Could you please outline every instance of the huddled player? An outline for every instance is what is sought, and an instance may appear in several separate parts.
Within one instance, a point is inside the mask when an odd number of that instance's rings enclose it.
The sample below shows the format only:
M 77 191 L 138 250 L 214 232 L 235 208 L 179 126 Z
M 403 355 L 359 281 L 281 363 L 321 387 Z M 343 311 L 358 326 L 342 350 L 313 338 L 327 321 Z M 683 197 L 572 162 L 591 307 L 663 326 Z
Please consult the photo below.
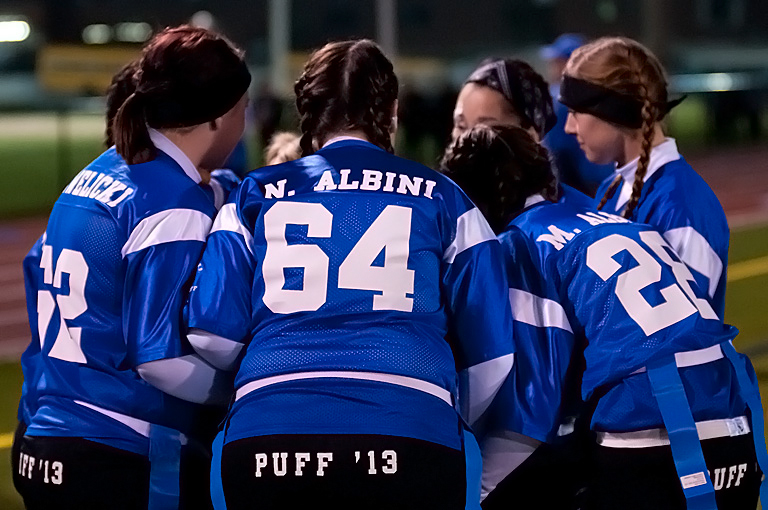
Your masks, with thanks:
M 31 375 L 24 366 L 25 381 L 35 381 L 35 407 L 24 436 L 19 439 L 18 489 L 28 508 L 204 508 L 209 506 L 206 460 L 195 445 L 195 417 L 203 404 L 226 401 L 232 388 L 228 376 L 199 358 L 185 339 L 182 315 L 185 294 L 216 212 L 212 198 L 198 185 L 202 179 L 198 168 L 219 168 L 243 133 L 250 75 L 239 50 L 221 36 L 199 28 L 179 27 L 162 31 L 146 46 L 136 68 L 135 89 L 120 105 L 112 125 L 116 146 L 107 150 L 73 179 L 56 202 L 40 245 L 24 263 L 29 293 L 31 326 L 38 332 L 41 350 Z
M 616 163 L 617 169 L 601 185 L 596 194 L 597 209 L 655 226 L 693 272 L 699 286 L 707 291 L 708 297 L 719 317 L 723 319 L 729 234 L 726 217 L 716 195 L 679 153 L 674 139 L 665 136 L 662 123 L 665 116 L 679 101 L 669 101 L 666 74 L 658 59 L 645 47 L 632 39 L 613 37 L 598 39 L 575 50 L 566 65 L 560 91 L 560 101 L 570 109 L 565 131 L 576 136 L 588 159 L 596 163 Z
M 491 58 L 484 61 L 467 79 L 460 92 L 455 105 L 453 121 L 452 140 L 455 141 L 460 135 L 478 124 L 516 126 L 525 129 L 538 141 L 542 141 L 557 122 L 552 99 L 546 81 L 525 61 L 513 59 L 495 59 Z M 586 205 L 592 202 L 589 197 L 568 185 L 559 183 L 559 199 Z
M 456 185 L 435 171 L 392 154 L 399 83 L 392 65 L 375 44 L 365 39 L 330 43 L 313 54 L 294 88 L 301 122 L 303 158 L 250 172 L 217 217 L 190 295 L 189 313 L 190 340 L 209 362 L 222 369 L 237 368 L 235 399 L 213 452 L 212 482 L 213 500 L 230 509 L 326 507 L 333 508 L 462 508 L 479 506 L 479 450 L 462 423 L 473 423 L 484 413 L 512 366 L 511 318 L 499 244 L 482 215 Z
M 589 408 L 588 424 L 597 439 L 580 469 L 591 471 L 582 508 L 610 509 L 623 508 L 685 509 L 687 500 L 702 502 L 704 508 L 738 508 L 755 508 L 762 473 L 757 466 L 755 440 L 765 452 L 761 424 L 752 432 L 747 401 L 753 416 L 763 413 L 749 360 L 734 351 L 731 342 L 738 331 L 722 323 L 688 269 L 657 230 L 606 212 L 556 202 L 555 180 L 547 152 L 521 128 L 478 126 L 455 141 L 444 161 L 444 168 L 484 213 L 504 246 L 516 348 L 515 369 L 500 391 L 489 418 L 483 446 L 485 491 L 490 491 L 483 508 L 548 507 L 549 495 L 515 482 L 514 471 L 539 444 L 555 440 L 570 393 L 568 387 L 575 383 Z M 557 484 L 559 480 L 546 480 L 532 487 Z

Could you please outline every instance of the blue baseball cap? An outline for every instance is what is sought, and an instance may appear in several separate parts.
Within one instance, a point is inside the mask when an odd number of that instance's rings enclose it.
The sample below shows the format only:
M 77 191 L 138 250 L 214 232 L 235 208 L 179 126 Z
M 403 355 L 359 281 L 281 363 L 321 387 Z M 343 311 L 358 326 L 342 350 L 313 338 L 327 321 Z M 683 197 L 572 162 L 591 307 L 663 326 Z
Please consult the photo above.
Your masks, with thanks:
M 541 58 L 548 60 L 560 58 L 563 59 L 568 59 L 574 50 L 585 44 L 586 40 L 584 36 L 580 34 L 566 33 L 557 37 L 551 45 L 543 46 L 540 51 Z

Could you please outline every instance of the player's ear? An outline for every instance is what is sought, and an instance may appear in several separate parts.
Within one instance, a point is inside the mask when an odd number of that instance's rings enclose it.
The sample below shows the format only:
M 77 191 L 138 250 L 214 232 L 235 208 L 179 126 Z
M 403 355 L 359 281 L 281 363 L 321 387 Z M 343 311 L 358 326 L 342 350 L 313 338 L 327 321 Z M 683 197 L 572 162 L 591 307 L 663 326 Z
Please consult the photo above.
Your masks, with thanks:
M 210 127 L 211 131 L 215 131 L 218 130 L 218 124 L 220 120 L 220 117 L 209 122 L 209 129 Z

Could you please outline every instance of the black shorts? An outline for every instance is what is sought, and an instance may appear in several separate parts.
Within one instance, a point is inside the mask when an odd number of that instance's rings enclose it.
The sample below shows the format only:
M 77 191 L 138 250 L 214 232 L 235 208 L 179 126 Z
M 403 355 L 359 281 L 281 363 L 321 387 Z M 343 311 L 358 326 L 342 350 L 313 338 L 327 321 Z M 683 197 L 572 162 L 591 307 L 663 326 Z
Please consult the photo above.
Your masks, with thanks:
M 255 437 L 234 441 L 224 446 L 221 461 L 222 484 L 228 510 L 249 509 L 322 508 L 349 509 L 464 509 L 467 491 L 466 461 L 462 451 L 418 439 L 383 435 L 287 434 Z
M 591 482 L 587 491 L 586 509 L 611 509 L 686 510 L 686 504 L 669 445 L 646 448 L 613 448 L 596 446 Z M 711 439 L 700 442 L 714 488 L 719 510 L 756 509 L 762 473 L 757 464 L 752 434 Z
M 499 483 L 496 487 L 482 502 L 482 510 L 536 509 L 545 509 L 572 510 L 579 509 L 587 479 L 585 469 L 589 452 L 589 446 L 592 436 L 577 433 L 573 433 L 559 438 L 552 444 L 543 443 L 519 466 Z
M 45 509 L 85 509 L 146 510 L 149 498 L 150 463 L 148 457 L 81 438 L 21 436 L 14 446 L 17 457 L 11 461 L 14 471 L 14 483 L 28 510 Z M 180 508 L 208 510 L 212 508 L 210 500 L 209 483 L 210 458 L 198 449 L 183 447 L 181 453 Z

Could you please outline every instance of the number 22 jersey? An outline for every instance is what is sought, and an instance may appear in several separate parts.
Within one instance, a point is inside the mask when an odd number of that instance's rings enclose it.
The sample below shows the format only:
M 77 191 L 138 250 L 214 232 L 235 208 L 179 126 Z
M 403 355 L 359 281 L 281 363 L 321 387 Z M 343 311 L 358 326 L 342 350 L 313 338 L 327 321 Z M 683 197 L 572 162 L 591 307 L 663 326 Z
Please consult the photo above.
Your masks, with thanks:
M 455 408 L 459 385 L 457 372 L 462 373 L 461 407 L 470 422 L 485 410 L 512 365 L 513 351 L 501 247 L 479 211 L 450 180 L 430 169 L 392 155 L 358 138 L 333 142 L 309 157 L 252 172 L 232 195 L 215 222 L 191 293 L 188 313 L 190 326 L 247 346 L 235 382 L 237 400 L 232 408 L 226 441 L 259 435 L 289 433 L 374 433 L 413 437 L 460 448 Z

